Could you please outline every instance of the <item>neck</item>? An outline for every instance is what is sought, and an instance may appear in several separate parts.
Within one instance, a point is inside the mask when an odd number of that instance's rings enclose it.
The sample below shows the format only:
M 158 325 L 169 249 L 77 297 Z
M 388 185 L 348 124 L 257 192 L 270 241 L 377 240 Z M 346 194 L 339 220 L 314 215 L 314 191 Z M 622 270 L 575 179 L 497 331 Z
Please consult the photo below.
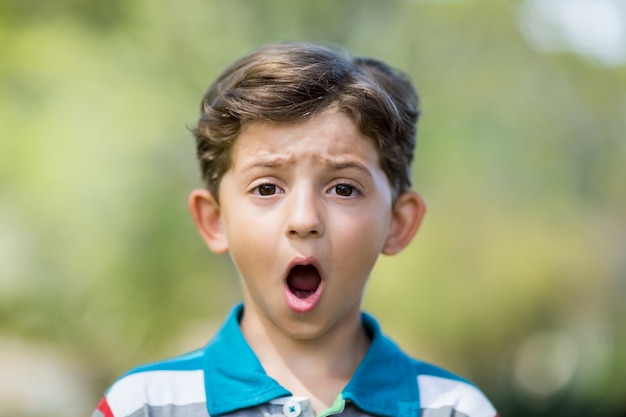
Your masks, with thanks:
M 369 346 L 369 340 L 362 325 L 359 311 L 336 324 L 331 330 L 317 337 L 303 340 L 290 338 L 270 323 L 265 322 L 256 315 L 245 313 L 241 323 L 242 332 L 263 366 L 267 374 L 276 380 L 284 387 L 296 395 L 310 398 L 315 411 L 319 412 L 329 407 L 347 384 L 364 356 Z

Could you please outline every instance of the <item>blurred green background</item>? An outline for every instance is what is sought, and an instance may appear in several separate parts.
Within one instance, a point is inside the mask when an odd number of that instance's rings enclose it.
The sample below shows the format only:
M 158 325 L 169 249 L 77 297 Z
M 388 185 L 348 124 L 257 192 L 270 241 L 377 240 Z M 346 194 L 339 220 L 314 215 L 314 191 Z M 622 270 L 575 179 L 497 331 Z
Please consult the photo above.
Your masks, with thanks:
M 430 208 L 418 237 L 405 253 L 379 261 L 369 285 L 365 308 L 379 317 L 384 329 L 413 355 L 449 368 L 477 382 L 504 416 L 626 416 L 626 4 L 620 0 L 311 1 L 121 0 L 1 0 L 0 9 L 0 415 L 23 417 L 89 416 L 103 392 L 123 371 L 137 364 L 188 351 L 205 343 L 239 296 L 238 282 L 228 258 L 210 254 L 197 235 L 186 210 L 186 194 L 200 183 L 189 126 L 196 120 L 203 91 L 226 65 L 261 44 L 278 40 L 304 40 L 340 45 L 354 54 L 378 57 L 409 73 L 421 93 L 423 110 L 414 175 L 415 188 L 423 194 Z

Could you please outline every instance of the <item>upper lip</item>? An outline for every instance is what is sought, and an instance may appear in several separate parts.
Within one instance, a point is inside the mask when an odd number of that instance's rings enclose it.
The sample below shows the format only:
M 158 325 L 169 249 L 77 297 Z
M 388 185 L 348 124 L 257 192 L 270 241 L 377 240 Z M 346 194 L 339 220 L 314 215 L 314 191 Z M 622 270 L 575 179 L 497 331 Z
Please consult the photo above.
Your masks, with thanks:
M 324 278 L 324 273 L 319 262 L 315 257 L 309 256 L 300 256 L 293 259 L 289 264 L 286 270 L 285 275 L 285 279 L 289 275 L 290 271 L 296 266 L 304 266 L 309 265 L 314 266 L 317 270 L 319 274 L 322 279 Z

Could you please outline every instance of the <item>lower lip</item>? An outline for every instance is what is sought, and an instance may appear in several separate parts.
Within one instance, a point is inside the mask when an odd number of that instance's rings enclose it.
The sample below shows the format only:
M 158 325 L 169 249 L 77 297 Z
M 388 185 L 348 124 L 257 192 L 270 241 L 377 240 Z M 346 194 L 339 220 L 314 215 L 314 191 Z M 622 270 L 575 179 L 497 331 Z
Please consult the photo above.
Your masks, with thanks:
M 298 297 L 290 291 L 289 287 L 285 282 L 285 292 L 286 302 L 289 308 L 293 311 L 297 313 L 307 313 L 311 311 L 318 305 L 321 298 L 322 290 L 322 282 L 318 287 L 314 293 L 309 296 L 305 298 L 300 298 Z

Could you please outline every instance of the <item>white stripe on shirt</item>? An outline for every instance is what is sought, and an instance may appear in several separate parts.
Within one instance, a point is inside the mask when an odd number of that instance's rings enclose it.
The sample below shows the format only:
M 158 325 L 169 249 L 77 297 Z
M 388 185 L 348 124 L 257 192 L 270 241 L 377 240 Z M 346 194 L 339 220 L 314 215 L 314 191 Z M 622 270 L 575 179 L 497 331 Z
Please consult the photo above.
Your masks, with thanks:
M 114 384 L 106 395 L 109 406 L 115 416 L 126 416 L 131 414 L 146 405 L 153 406 L 176 405 L 183 405 L 207 402 L 204 387 L 204 375 L 203 370 L 194 370 L 192 371 L 146 371 L 128 375 Z M 136 388 L 142 387 L 141 392 Z
M 417 377 L 419 386 L 421 409 L 434 409 L 451 406 L 457 411 L 465 414 L 470 417 L 494 417 L 496 412 L 492 405 L 485 397 L 482 392 L 472 385 L 465 382 L 451 379 L 427 375 L 421 375 Z

